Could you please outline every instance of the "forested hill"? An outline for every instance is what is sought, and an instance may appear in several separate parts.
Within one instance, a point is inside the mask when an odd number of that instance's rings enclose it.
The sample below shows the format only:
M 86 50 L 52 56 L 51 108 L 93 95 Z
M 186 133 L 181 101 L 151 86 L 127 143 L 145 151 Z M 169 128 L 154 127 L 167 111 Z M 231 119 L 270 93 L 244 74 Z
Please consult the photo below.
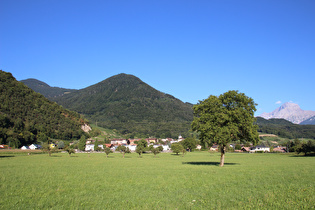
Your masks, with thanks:
M 78 91 L 74 89 L 68 89 L 56 87 L 52 87 L 45 83 L 36 79 L 27 79 L 25 80 L 21 80 L 23 83 L 36 92 L 37 92 L 43 95 L 47 98 L 51 98 L 64 95 L 65 94 L 69 94 L 67 93 Z
M 132 136 L 138 133 L 146 135 L 150 135 L 158 137 L 166 137 L 177 136 L 186 133 L 190 128 L 190 124 L 193 118 L 192 104 L 184 103 L 172 96 L 161 92 L 153 88 L 136 77 L 132 75 L 124 74 L 120 74 L 109 78 L 101 82 L 81 90 L 55 98 L 50 98 L 59 104 L 69 109 L 83 114 L 89 119 L 101 126 L 118 130 L 125 134 L 129 134 Z
M 56 103 L 50 101 L 40 94 L 35 92 L 22 83 L 17 81 L 11 74 L 0 70 L 0 144 L 10 144 L 10 146 L 16 147 L 42 141 L 46 141 L 48 137 L 62 139 L 81 138 L 79 137 L 85 133 L 81 130 L 81 125 L 85 124 L 85 120 L 81 118 L 79 114 L 65 109 Z
M 304 125 L 294 124 L 284 119 L 271 119 L 267 120 L 261 117 L 257 117 L 257 122 L 256 122 L 259 127 L 258 131 L 263 133 L 274 134 L 275 134 L 281 137 L 293 139 L 294 138 L 308 138 L 315 139 L 315 125 Z

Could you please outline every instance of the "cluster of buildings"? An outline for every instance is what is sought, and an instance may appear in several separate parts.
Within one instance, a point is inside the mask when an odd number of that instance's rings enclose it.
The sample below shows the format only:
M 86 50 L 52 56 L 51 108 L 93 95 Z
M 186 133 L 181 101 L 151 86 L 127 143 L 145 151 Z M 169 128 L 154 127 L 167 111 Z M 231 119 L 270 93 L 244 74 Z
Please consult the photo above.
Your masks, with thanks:
M 103 148 L 108 147 L 115 151 L 118 146 L 122 145 L 129 149 L 132 153 L 133 152 L 136 150 L 137 145 L 136 143 L 142 139 L 112 139 L 110 143 L 111 144 L 99 144 L 98 147 L 102 149 L 105 149 Z M 170 145 L 184 140 L 185 139 L 181 136 L 179 136 L 178 140 L 170 139 L 172 138 L 161 139 L 161 141 L 160 141 L 156 138 L 148 138 L 144 140 L 149 144 L 147 145 L 153 145 L 154 148 L 161 146 L 163 147 L 163 151 L 165 152 L 170 151 Z M 94 151 L 95 145 L 95 140 L 88 140 L 86 143 L 85 151 Z
M 287 152 L 287 151 L 286 147 L 280 146 L 278 146 L 272 149 L 272 151 L 270 147 L 261 145 L 256 146 L 248 147 L 242 146 L 240 150 L 234 150 L 234 152 L 246 152 L 251 153 L 262 152 L 264 153 L 269 152 L 274 152 L 283 153 Z M 210 151 L 218 151 L 219 147 L 219 145 L 213 145 L 210 149 Z M 235 149 L 235 145 L 234 144 L 230 144 L 229 146 L 234 149 Z
M 98 147 L 103 150 L 106 147 L 111 148 L 112 151 L 115 151 L 117 147 L 121 145 L 126 147 L 133 153 L 136 149 L 138 140 L 139 141 L 143 139 L 112 139 L 109 144 L 99 144 Z M 234 149 L 234 152 L 246 152 L 250 153 L 263 152 L 263 153 L 268 152 L 277 152 L 282 153 L 287 152 L 286 147 L 280 146 L 271 149 L 270 147 L 261 145 L 248 147 L 242 146 L 240 150 L 235 150 L 235 144 L 230 144 L 229 146 Z M 167 152 L 171 150 L 171 144 L 180 142 L 185 139 L 180 135 L 177 140 L 171 138 L 167 138 L 159 140 L 156 138 L 146 138 L 145 140 L 148 145 L 153 145 L 154 148 L 161 146 L 163 147 L 163 152 Z M 90 139 L 86 141 L 85 151 L 94 151 L 96 139 L 95 141 Z M 37 144 L 33 144 L 29 146 L 24 146 L 20 148 L 23 150 L 33 150 L 40 149 L 43 147 Z M 215 144 L 208 149 L 211 151 L 218 151 L 220 146 Z M 197 145 L 196 149 L 200 150 L 202 145 Z M 52 148 L 56 147 L 56 145 L 52 143 L 50 146 Z M 1 149 L 2 144 L 0 148 Z

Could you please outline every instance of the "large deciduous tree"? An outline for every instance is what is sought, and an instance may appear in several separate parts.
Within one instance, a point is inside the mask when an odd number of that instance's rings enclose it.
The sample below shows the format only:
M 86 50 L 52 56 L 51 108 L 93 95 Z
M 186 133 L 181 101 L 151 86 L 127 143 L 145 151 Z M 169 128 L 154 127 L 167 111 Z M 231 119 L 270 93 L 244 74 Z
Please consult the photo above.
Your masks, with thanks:
M 234 140 L 239 140 L 242 142 L 249 141 L 255 144 L 259 141 L 257 127 L 254 123 L 256 119 L 253 114 L 256 110 L 256 105 L 252 98 L 248 97 L 243 93 L 239 93 L 238 91 L 232 90 L 218 96 L 211 95 L 206 100 L 201 101 L 193 107 L 194 115 L 194 119 L 192 123 L 192 129 L 199 132 L 200 136 L 200 140 L 204 143 L 215 143 L 219 145 L 221 155 L 220 166 L 224 166 L 224 157 L 227 145 Z

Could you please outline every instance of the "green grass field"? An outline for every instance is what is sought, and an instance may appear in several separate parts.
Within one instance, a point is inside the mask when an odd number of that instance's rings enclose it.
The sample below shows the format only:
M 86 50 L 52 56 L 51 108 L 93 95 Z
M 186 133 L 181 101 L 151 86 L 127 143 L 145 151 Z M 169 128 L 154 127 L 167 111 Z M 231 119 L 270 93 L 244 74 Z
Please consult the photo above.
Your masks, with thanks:
M 223 168 L 218 166 L 220 157 L 218 153 L 198 152 L 187 153 L 184 157 L 165 153 L 159 154 L 156 158 L 151 154 L 144 154 L 142 159 L 136 154 L 127 154 L 124 159 L 120 153 L 111 154 L 107 159 L 104 153 L 80 154 L 75 154 L 70 158 L 68 154 L 58 153 L 54 154 L 50 157 L 46 154 L 35 154 L 28 156 L 24 153 L 18 154 L 0 153 L 0 209 L 251 209 L 305 209 L 315 208 L 315 157 L 306 157 L 283 154 L 247 154 L 227 153 L 226 158 L 226 163 Z

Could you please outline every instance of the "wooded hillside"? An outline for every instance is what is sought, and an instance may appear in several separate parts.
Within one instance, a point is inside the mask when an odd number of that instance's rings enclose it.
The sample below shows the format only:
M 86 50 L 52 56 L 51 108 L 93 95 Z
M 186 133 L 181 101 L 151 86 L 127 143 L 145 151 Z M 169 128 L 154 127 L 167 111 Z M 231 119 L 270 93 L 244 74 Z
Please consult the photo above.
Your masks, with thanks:
M 153 88 L 136 77 L 132 75 L 120 74 L 109 78 L 101 82 L 81 90 L 55 98 L 50 98 L 59 104 L 74 111 L 84 114 L 87 118 L 103 127 L 120 130 L 123 134 L 128 134 L 132 136 L 139 134 L 147 136 L 166 137 L 176 137 L 181 134 L 184 135 L 189 131 L 191 122 L 193 118 L 192 111 L 192 105 L 181 101 L 170 95 L 161 92 Z
M 56 103 L 50 101 L 40 94 L 35 92 L 22 83 L 17 81 L 11 74 L 0 70 L 0 144 L 10 144 L 11 147 L 18 147 L 22 145 L 34 143 L 40 141 L 47 141 L 48 137 L 67 140 L 74 138 L 76 139 L 85 134 L 81 129 L 81 125 L 87 122 L 81 118 L 79 114 L 65 109 Z

